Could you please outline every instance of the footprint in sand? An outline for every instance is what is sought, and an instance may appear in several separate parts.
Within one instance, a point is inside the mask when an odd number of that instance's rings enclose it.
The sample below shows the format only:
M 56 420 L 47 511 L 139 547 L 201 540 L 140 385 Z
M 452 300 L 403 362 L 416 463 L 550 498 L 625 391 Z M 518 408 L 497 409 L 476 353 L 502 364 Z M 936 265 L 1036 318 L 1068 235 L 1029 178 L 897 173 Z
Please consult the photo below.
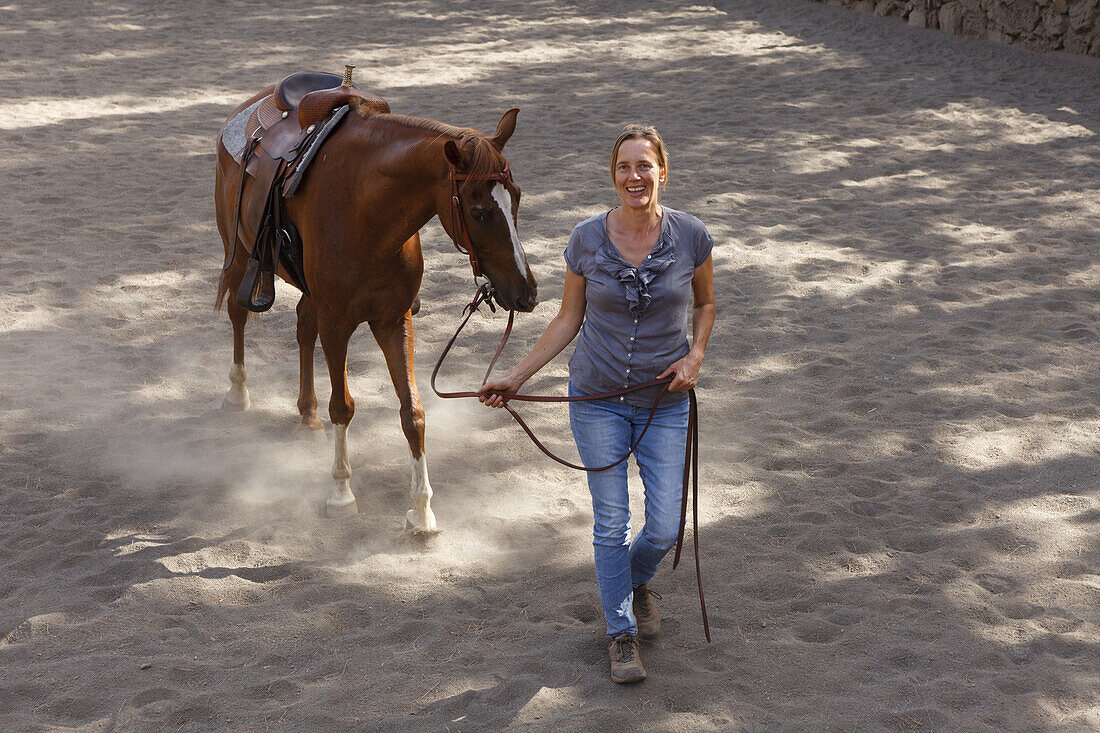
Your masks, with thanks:
M 1089 564 L 1079 561 L 1067 561 L 1055 565 L 1052 569 L 1052 573 L 1056 578 L 1070 580 L 1078 578 L 1083 575 L 1088 575 L 1093 573 L 1093 568 Z
M 860 623 L 864 620 L 865 616 L 863 612 L 857 610 L 845 609 L 841 609 L 836 611 L 828 616 L 828 621 L 839 626 L 850 626 Z
M 1010 601 L 1001 605 L 1001 612 L 1007 618 L 1018 620 L 1025 620 L 1033 618 L 1041 614 L 1044 609 L 1035 603 Z
M 1058 633 L 1045 638 L 1037 643 L 1037 647 L 1042 651 L 1053 655 L 1061 659 L 1072 659 L 1089 653 L 1093 647 L 1088 642 L 1063 636 Z
M 948 726 L 948 720 L 944 714 L 932 708 L 914 708 L 881 716 L 882 729 L 901 732 L 919 730 L 945 730 Z
M 836 417 L 829 417 L 816 421 L 806 427 L 812 432 L 822 434 L 831 434 L 844 429 L 848 425 L 843 419 Z
M 160 687 L 153 687 L 136 693 L 130 700 L 130 704 L 137 708 L 144 707 L 151 704 L 163 701 L 172 700 L 179 697 L 179 693 L 171 689 Z
M 798 638 L 809 643 L 829 643 L 833 641 L 842 634 L 843 629 L 831 623 L 819 620 L 815 620 L 807 623 L 802 626 L 797 633 Z
M 601 615 L 601 611 L 593 605 L 589 603 L 574 603 L 565 608 L 566 615 L 582 623 L 587 624 L 593 622 Z
M 872 479 L 856 479 L 845 488 L 849 493 L 862 499 L 868 499 L 878 497 L 889 492 L 889 485 L 884 482 Z M 872 513 L 856 512 L 868 516 L 876 516 Z
M 850 503 L 851 512 L 860 516 L 873 517 L 881 515 L 889 511 L 889 505 L 877 502 L 863 500 Z
M 269 683 L 262 683 L 252 688 L 246 695 L 249 699 L 258 700 L 271 700 L 283 704 L 291 704 L 298 701 L 301 696 L 301 687 L 296 683 L 286 679 L 277 679 Z
M 1020 419 L 1029 418 L 1035 414 L 1035 408 L 1029 405 L 1002 403 L 994 407 L 995 411 L 1004 416 L 1015 419 Z
M 1087 324 L 1076 322 L 1060 328 L 1065 337 L 1074 340 L 1096 340 L 1097 336 L 1095 332 L 1090 329 Z
M 993 681 L 993 686 L 999 691 L 1007 695 L 1017 695 L 1029 693 L 1035 689 L 1037 684 L 1033 679 L 1020 677 L 1005 677 Z
M 1015 588 L 1017 583 L 1012 579 L 1006 576 L 985 573 L 981 573 L 974 576 L 974 580 L 982 587 L 991 593 L 999 595 Z

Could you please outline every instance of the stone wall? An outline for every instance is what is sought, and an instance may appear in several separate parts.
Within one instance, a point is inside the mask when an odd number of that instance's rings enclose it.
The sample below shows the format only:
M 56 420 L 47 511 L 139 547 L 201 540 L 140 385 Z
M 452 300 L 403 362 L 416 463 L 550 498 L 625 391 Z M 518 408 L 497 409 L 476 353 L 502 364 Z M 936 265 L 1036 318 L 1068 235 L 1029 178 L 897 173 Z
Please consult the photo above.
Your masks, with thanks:
M 1100 0 L 819 0 L 835 5 L 840 5 L 881 16 L 901 16 L 913 27 L 939 29 L 957 35 L 1014 44 L 1036 51 L 1065 51 L 1100 57 Z

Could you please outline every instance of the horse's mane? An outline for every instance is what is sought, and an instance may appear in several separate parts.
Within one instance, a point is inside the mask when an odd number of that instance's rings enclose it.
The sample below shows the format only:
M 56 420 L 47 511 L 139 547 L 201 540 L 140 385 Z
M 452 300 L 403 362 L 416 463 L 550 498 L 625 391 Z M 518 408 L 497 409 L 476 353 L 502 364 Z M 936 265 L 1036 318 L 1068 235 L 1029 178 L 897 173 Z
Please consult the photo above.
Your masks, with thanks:
M 423 130 L 437 133 L 442 137 L 449 137 L 460 143 L 471 156 L 470 173 L 475 177 L 499 172 L 503 165 L 503 157 L 480 131 L 470 128 L 463 128 L 425 118 L 401 114 L 386 113 L 380 114 L 373 113 L 356 105 L 352 107 L 364 118 L 394 125 L 401 128 Z

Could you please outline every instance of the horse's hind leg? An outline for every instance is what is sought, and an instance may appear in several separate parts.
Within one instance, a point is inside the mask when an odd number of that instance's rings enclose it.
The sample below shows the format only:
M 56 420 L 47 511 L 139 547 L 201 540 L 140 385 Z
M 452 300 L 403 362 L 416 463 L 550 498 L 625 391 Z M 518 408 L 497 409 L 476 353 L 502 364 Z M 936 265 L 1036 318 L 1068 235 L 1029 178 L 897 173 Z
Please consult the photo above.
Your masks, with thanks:
M 318 333 L 317 313 L 312 301 L 304 294 L 297 305 L 297 340 L 300 352 L 300 384 L 297 404 L 301 418 L 300 431 L 322 431 L 323 426 L 317 414 L 317 401 L 314 383 L 314 354 Z
M 411 469 L 410 494 L 413 506 L 406 514 L 407 528 L 416 533 L 428 533 L 436 531 L 436 520 L 429 503 L 433 494 L 427 472 L 425 448 L 425 419 L 415 380 L 413 364 L 413 330 L 411 312 L 407 312 L 398 324 L 383 326 L 371 325 L 372 331 L 385 356 L 390 375 L 400 402 L 401 425 L 411 451 Z
M 346 373 L 347 347 L 351 332 L 327 322 L 319 322 L 321 343 L 328 368 L 332 390 L 329 405 L 329 414 L 334 427 L 335 452 L 332 473 L 335 483 L 333 493 L 326 499 L 326 514 L 331 517 L 358 514 L 356 500 L 350 489 L 351 468 L 348 453 L 347 430 L 354 413 L 355 403 L 348 390 Z
M 215 184 L 215 211 L 216 221 L 226 258 L 234 251 L 233 266 L 221 273 L 215 309 L 219 307 L 228 294 L 227 310 L 233 329 L 233 363 L 230 373 L 231 386 L 223 402 L 223 410 L 246 410 L 251 406 L 246 383 L 246 371 L 244 365 L 244 330 L 249 313 L 235 304 L 235 295 L 242 279 L 248 255 L 233 229 L 230 200 L 226 190 L 227 181 L 239 179 L 239 169 L 219 142 L 219 161 Z M 233 173 L 230 169 L 235 169 L 238 173 Z
M 250 408 L 250 399 L 246 383 L 247 372 L 244 366 L 244 331 L 249 313 L 246 309 L 240 307 L 233 296 L 239 283 L 243 273 L 237 273 L 235 268 L 224 274 L 229 280 L 231 290 L 227 303 L 227 310 L 233 329 L 233 363 L 230 373 L 231 386 L 223 402 L 223 409 L 234 411 L 242 411 Z M 236 278 L 232 277 L 232 273 L 236 273 Z

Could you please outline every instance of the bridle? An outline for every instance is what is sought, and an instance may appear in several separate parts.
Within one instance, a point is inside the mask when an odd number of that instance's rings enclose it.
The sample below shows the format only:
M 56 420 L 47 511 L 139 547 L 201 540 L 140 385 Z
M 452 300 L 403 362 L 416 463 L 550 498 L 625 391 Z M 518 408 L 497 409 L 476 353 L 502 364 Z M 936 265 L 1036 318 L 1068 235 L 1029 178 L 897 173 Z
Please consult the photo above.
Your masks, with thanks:
M 463 215 L 461 198 L 459 194 L 459 181 L 497 181 L 503 184 L 514 181 L 507 162 L 502 172 L 476 175 L 470 173 L 451 170 L 448 175 L 451 183 L 451 203 L 450 216 L 451 230 L 450 235 L 455 246 L 462 253 L 468 255 L 475 280 L 483 274 L 473 248 Z M 507 216 L 512 212 L 502 212 Z
M 668 377 L 601 394 L 562 397 L 513 393 L 494 393 L 503 398 L 503 405 L 539 449 L 550 458 L 567 467 L 588 472 L 603 471 L 618 465 L 634 453 L 652 422 L 656 411 L 673 378 Z M 627 393 L 660 386 L 644 427 L 625 455 L 607 466 L 591 467 L 574 464 L 559 457 L 547 449 L 509 403 L 513 401 L 556 403 L 606 399 L 623 396 Z M 695 389 L 689 391 L 689 414 L 683 479 L 680 524 L 673 562 L 673 570 L 678 566 L 684 540 L 689 482 L 692 489 L 693 521 L 693 542 L 698 592 L 704 630 L 707 642 L 711 641 L 701 577 L 698 524 L 698 410 Z M 493 291 L 490 283 L 481 283 L 473 299 L 463 310 L 464 318 L 444 348 L 433 369 L 430 380 L 431 387 L 437 396 L 446 399 L 479 397 L 481 393 L 474 391 L 441 392 L 436 385 L 438 372 L 461 332 L 480 305 L 487 304 L 492 312 L 496 310 L 492 301 Z M 491 372 L 503 350 L 512 330 L 515 311 L 510 310 L 508 322 L 499 345 L 488 366 L 482 384 L 486 383 Z M 477 274 L 476 261 L 471 253 L 471 261 Z

